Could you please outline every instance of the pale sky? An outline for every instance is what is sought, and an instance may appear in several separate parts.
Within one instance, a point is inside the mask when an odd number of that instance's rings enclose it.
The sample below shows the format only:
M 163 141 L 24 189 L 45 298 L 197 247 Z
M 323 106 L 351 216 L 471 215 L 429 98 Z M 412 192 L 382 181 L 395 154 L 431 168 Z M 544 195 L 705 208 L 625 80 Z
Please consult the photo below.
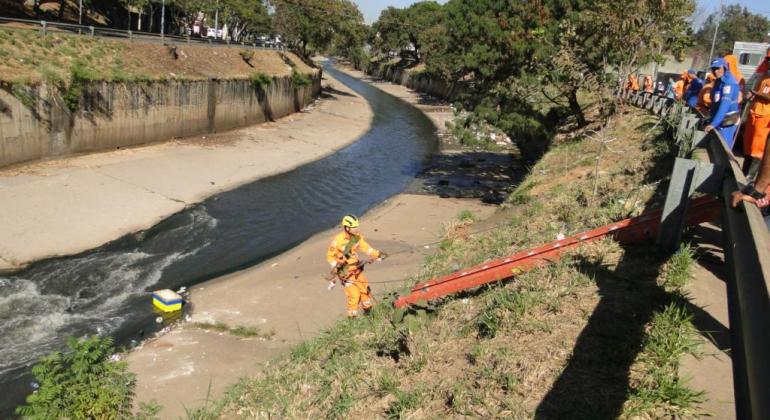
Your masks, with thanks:
M 412 4 L 417 2 L 417 0 L 354 0 L 363 14 L 367 24 L 370 24 L 376 21 L 379 17 L 381 11 L 389 6 L 400 8 L 408 7 Z M 443 4 L 447 2 L 447 0 L 437 0 L 438 3 Z
M 406 7 L 416 2 L 416 0 L 354 0 L 358 5 L 364 16 L 367 23 L 370 24 L 377 20 L 382 10 L 389 6 L 401 8 Z M 724 0 L 724 4 L 740 4 L 746 6 L 751 12 L 764 15 L 770 18 L 770 1 L 764 0 Z M 698 16 L 697 24 L 709 14 L 718 8 L 720 0 L 697 0 L 699 7 L 702 11 L 703 17 Z M 439 0 L 438 3 L 444 4 L 448 0 Z

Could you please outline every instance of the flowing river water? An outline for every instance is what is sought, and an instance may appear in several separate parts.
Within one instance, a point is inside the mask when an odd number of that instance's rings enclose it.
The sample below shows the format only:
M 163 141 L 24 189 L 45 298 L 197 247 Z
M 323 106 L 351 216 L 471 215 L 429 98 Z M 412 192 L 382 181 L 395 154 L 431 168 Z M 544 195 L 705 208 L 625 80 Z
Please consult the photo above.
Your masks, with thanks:
M 264 179 L 218 195 L 173 216 L 146 231 L 126 236 L 103 247 L 75 256 L 42 261 L 20 272 L 0 277 L 0 396 L 0 417 L 7 417 L 33 388 L 29 368 L 45 353 L 63 349 L 67 337 L 98 333 L 115 336 L 119 344 L 125 344 L 153 330 L 156 316 L 151 309 L 149 292 L 156 289 L 188 286 L 259 263 L 298 244 L 315 233 L 331 227 L 346 213 L 360 214 L 404 189 L 421 170 L 438 146 L 434 126 L 419 110 L 361 81 L 327 66 L 324 70 L 368 100 L 375 116 L 371 129 L 355 143 L 328 157 L 283 174 Z

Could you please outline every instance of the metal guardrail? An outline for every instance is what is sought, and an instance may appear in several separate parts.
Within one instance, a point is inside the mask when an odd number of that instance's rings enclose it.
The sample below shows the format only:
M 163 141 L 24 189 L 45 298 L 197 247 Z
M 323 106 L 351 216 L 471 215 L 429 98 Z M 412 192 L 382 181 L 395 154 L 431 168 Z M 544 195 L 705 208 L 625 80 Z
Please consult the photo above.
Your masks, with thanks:
M 727 148 L 722 136 L 716 130 L 706 133 L 700 130 L 701 116 L 675 104 L 673 100 L 648 93 L 619 92 L 621 96 L 629 103 L 652 110 L 656 114 L 671 120 L 677 142 L 686 151 L 702 146 L 707 150 L 710 163 L 677 158 L 666 204 L 677 221 L 686 213 L 686 200 L 696 191 L 711 193 L 720 196 L 724 253 L 731 279 L 727 282 L 728 304 L 732 347 L 730 352 L 733 369 L 736 417 L 740 419 L 770 419 L 770 232 L 757 206 L 740 204 L 738 208 L 731 207 L 731 193 L 740 189 L 748 183 L 735 156 Z M 668 225 L 681 236 L 681 223 L 675 222 Z M 676 240 L 676 234 L 669 233 L 669 242 Z
M 80 35 L 128 41 L 138 41 L 150 43 L 171 44 L 192 44 L 208 46 L 248 48 L 267 50 L 286 51 L 286 47 L 265 45 L 255 42 L 233 42 L 226 40 L 188 36 L 171 35 L 137 31 L 123 30 L 112 28 L 38 20 L 21 19 L 0 17 L 0 28 L 15 30 L 39 31 L 44 35 L 54 32 L 75 34 Z M 24 26 L 7 26 L 12 23 L 16 23 Z

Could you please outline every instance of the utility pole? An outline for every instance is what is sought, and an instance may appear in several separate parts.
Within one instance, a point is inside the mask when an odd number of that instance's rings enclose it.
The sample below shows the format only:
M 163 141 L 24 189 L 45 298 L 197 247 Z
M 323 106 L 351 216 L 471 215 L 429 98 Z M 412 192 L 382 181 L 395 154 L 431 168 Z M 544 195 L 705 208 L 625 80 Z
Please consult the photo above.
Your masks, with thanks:
M 219 38 L 218 37 L 218 7 L 215 11 L 215 39 Z
M 79 25 L 82 25 L 82 13 L 83 1 L 81 0 L 79 0 Z
M 714 55 L 715 44 L 722 15 L 722 0 L 720 0 L 719 6 L 718 17 L 715 28 L 712 42 L 711 49 L 709 56 L 709 64 L 712 59 L 713 59 Z
M 160 30 L 161 37 L 164 37 L 165 31 L 165 0 L 162 0 L 162 4 L 161 23 L 161 32 Z

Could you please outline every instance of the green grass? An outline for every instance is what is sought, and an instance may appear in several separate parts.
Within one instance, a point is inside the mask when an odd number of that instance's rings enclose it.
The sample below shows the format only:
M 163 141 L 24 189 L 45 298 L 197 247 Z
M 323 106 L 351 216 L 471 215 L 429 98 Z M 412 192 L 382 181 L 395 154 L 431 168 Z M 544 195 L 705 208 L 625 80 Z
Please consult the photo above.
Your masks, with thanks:
M 694 251 L 690 245 L 684 243 L 680 248 L 672 257 L 668 263 L 666 269 L 667 269 L 665 279 L 664 286 L 670 290 L 679 291 L 684 288 L 692 276 L 693 268 L 695 263 L 694 256 Z
M 273 77 L 262 72 L 256 72 L 251 75 L 250 79 L 253 88 L 258 89 L 263 89 L 267 86 L 272 83 Z
M 274 329 L 264 332 L 255 326 L 243 325 L 239 325 L 232 327 L 225 323 L 220 321 L 214 323 L 206 322 L 200 322 L 192 323 L 191 326 L 198 329 L 223 333 L 227 333 L 234 336 L 244 338 L 255 338 L 272 339 L 276 333 Z
M 461 222 L 474 222 L 478 219 L 477 218 L 473 212 L 469 210 L 465 209 L 467 210 L 463 210 L 458 214 L 457 219 Z
M 700 356 L 699 346 L 700 342 L 697 331 L 692 324 L 692 315 L 679 303 L 672 302 L 654 316 L 650 330 L 645 339 L 644 346 L 639 358 L 640 371 L 637 375 L 630 397 L 626 404 L 626 418 L 632 418 L 644 414 L 660 417 L 699 417 L 703 414 L 698 407 L 705 399 L 704 393 L 690 388 L 687 379 L 679 376 L 679 363 L 686 354 Z
M 293 69 L 290 80 L 292 85 L 296 88 L 308 86 L 312 84 L 312 79 L 311 75 L 300 73 Z

